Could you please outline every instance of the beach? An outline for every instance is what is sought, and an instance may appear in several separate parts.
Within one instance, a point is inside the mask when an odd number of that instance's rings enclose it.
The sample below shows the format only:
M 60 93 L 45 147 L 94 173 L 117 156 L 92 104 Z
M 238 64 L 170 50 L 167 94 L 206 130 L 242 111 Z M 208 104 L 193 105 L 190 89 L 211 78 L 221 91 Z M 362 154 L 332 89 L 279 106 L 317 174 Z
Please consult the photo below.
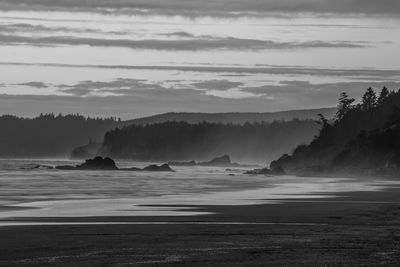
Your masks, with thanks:
M 400 184 L 397 180 L 288 177 L 274 177 L 242 175 L 239 170 L 228 171 L 221 168 L 183 168 L 172 174 L 114 172 L 66 172 L 62 171 L 18 169 L 28 163 L 14 161 L 6 165 L 14 167 L 0 171 L 1 197 L 0 220 L 0 266 L 398 266 L 400 261 Z
M 397 266 L 400 262 L 400 214 L 399 187 L 385 191 L 362 193 L 347 193 L 331 199 L 317 200 L 293 200 L 281 204 L 267 205 L 196 207 L 200 210 L 212 212 L 213 215 L 160 217 L 114 217 L 33 219 L 26 220 L 37 225 L 1 226 L 0 266 Z M 49 225 L 39 225 L 45 221 Z M 66 221 L 73 224 L 63 225 Z

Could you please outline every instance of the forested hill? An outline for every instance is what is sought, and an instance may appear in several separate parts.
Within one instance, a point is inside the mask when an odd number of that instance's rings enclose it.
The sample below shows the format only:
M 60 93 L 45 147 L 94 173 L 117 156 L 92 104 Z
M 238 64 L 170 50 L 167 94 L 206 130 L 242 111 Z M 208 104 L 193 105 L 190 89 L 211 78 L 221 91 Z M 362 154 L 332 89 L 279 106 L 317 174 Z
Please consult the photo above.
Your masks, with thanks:
M 337 110 L 336 108 L 323 108 L 319 109 L 299 110 L 294 110 L 278 112 L 254 113 L 187 113 L 183 112 L 177 113 L 171 112 L 148 117 L 141 118 L 128 121 L 131 124 L 142 124 L 140 125 L 148 124 L 161 123 L 169 121 L 175 121 L 179 122 L 181 121 L 193 124 L 196 124 L 204 121 L 212 123 L 224 123 L 243 124 L 247 122 L 251 123 L 254 122 L 271 122 L 275 120 L 281 120 L 288 121 L 297 118 L 301 120 L 313 119 L 317 119 L 317 114 L 321 114 L 328 118 L 332 118 Z
M 226 154 L 230 155 L 234 161 L 245 162 L 266 162 L 301 143 L 309 142 L 318 131 L 318 126 L 314 120 L 301 120 L 296 119 L 289 121 L 276 121 L 269 123 L 247 123 L 243 125 L 210 123 L 206 122 L 191 124 L 184 122 L 167 122 L 155 124 L 133 125 L 108 132 L 105 136 L 100 155 L 117 158 L 160 161 L 181 160 L 205 160 Z
M 122 121 L 112 118 L 89 118 L 79 115 L 59 115 L 49 114 L 41 115 L 35 118 L 24 118 L 7 115 L 0 116 L 0 157 L 5 158 L 50 157 L 69 157 L 72 151 L 77 152 L 75 156 L 86 156 L 87 149 L 91 147 L 95 149 L 98 144 L 94 144 L 93 142 L 102 143 L 103 139 L 105 133 L 117 127 L 121 127 L 137 123 L 140 124 L 145 124 L 157 122 L 178 121 L 182 121 L 190 123 L 198 123 L 198 121 L 217 122 L 224 122 L 231 121 L 237 123 L 260 121 L 264 120 L 268 121 L 274 118 L 290 120 L 297 117 L 301 118 L 305 117 L 315 119 L 318 112 L 322 112 L 328 116 L 332 115 L 332 109 L 321 109 L 323 110 L 292 111 L 277 113 L 234 113 L 218 114 L 182 113 L 173 113 L 163 114 L 152 117 L 134 120 Z M 302 142 L 309 140 L 310 132 L 315 133 L 317 130 L 313 124 L 310 129 L 301 128 L 303 132 L 298 136 L 306 138 Z M 93 141 L 89 146 L 88 147 L 89 140 Z M 306 123 L 308 126 L 312 123 Z M 79 149 L 73 150 L 78 147 Z
M 22 158 L 33 157 L 68 157 L 72 149 L 77 146 L 88 143 L 89 139 L 95 141 L 102 142 L 104 133 L 122 124 L 123 123 L 113 118 L 87 118 L 80 115 L 58 115 L 48 114 L 33 118 L 22 118 L 6 115 L 0 117 L 0 157 Z
M 288 172 L 307 175 L 309 174 L 346 175 L 352 176 L 357 175 L 400 175 L 400 91 L 390 91 L 385 87 L 378 95 L 372 88 L 368 88 L 362 97 L 360 103 L 354 104 L 355 100 L 348 97 L 346 93 L 342 93 L 339 102 L 338 110 L 334 121 L 330 122 L 322 115 L 320 121 L 321 127 L 319 135 L 308 145 L 297 146 L 292 155 L 285 155 L 276 161 L 271 163 L 271 168 L 281 167 Z

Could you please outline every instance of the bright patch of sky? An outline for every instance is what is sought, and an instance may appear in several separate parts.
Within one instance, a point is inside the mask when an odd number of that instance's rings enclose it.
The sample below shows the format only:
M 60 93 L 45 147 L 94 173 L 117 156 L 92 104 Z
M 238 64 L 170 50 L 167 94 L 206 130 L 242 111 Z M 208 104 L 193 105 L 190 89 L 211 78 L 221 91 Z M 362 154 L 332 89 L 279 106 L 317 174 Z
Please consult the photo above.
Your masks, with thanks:
M 31 8 L 13 6 L 11 1 L 0 0 L 0 113 L 14 113 L 30 117 L 40 112 L 54 112 L 73 113 L 78 108 L 80 112 L 90 115 L 109 115 L 130 118 L 162 112 L 173 111 L 223 112 L 230 111 L 267 111 L 334 106 L 339 92 L 348 91 L 356 97 L 369 85 L 379 88 L 385 85 L 394 89 L 399 89 L 400 65 L 397 54 L 400 49 L 400 21 L 395 14 L 352 14 L 307 12 L 283 13 L 256 13 L 244 16 L 207 15 L 192 16 L 159 11 L 144 15 L 121 10 L 109 12 L 95 12 L 91 10 L 53 7 L 57 10 L 46 10 L 39 5 Z M 47 96 L 60 102 L 58 106 L 38 100 L 37 96 Z M 106 114 L 99 104 L 107 101 L 108 111 L 112 110 L 113 114 Z M 139 98 L 141 102 L 134 108 L 129 109 Z

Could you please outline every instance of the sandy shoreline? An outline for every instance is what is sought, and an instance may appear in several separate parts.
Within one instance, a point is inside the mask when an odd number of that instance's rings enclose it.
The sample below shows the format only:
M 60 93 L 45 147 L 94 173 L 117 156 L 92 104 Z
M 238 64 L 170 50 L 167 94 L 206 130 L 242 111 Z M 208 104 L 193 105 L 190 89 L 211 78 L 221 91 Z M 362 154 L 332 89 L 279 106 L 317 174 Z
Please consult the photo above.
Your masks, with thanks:
M 220 206 L 197 206 L 197 210 L 210 212 L 210 214 L 198 216 L 148 217 L 98 217 L 76 218 L 24 218 L 23 222 L 52 223 L 53 225 L 35 225 L 6 226 L 0 227 L 2 239 L 0 243 L 0 266 L 138 266 L 262 266 L 385 266 L 398 266 L 400 262 L 400 187 L 394 187 L 384 191 L 339 193 L 340 197 L 321 199 L 295 199 L 279 204 L 268 205 Z M 54 225 L 66 222 L 73 223 L 69 225 Z M 96 222 L 100 224 L 93 225 L 87 224 Z

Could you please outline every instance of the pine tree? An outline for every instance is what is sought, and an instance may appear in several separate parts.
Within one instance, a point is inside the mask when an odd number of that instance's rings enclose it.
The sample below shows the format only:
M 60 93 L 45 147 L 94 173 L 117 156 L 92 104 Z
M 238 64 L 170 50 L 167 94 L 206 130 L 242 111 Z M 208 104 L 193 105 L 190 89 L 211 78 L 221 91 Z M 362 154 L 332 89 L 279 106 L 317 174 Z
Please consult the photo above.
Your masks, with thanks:
M 370 110 L 374 108 L 376 106 L 377 98 L 375 91 L 370 87 L 369 87 L 364 94 L 362 98 L 361 106 L 362 110 Z
M 389 90 L 385 87 L 383 87 L 383 89 L 381 91 L 377 101 L 377 106 L 381 106 L 385 103 L 384 102 L 389 95 Z
M 346 92 L 342 92 L 339 99 L 338 110 L 336 113 L 336 120 L 339 121 L 341 120 L 352 107 L 352 103 L 356 100 L 353 98 L 349 98 L 349 97 Z

